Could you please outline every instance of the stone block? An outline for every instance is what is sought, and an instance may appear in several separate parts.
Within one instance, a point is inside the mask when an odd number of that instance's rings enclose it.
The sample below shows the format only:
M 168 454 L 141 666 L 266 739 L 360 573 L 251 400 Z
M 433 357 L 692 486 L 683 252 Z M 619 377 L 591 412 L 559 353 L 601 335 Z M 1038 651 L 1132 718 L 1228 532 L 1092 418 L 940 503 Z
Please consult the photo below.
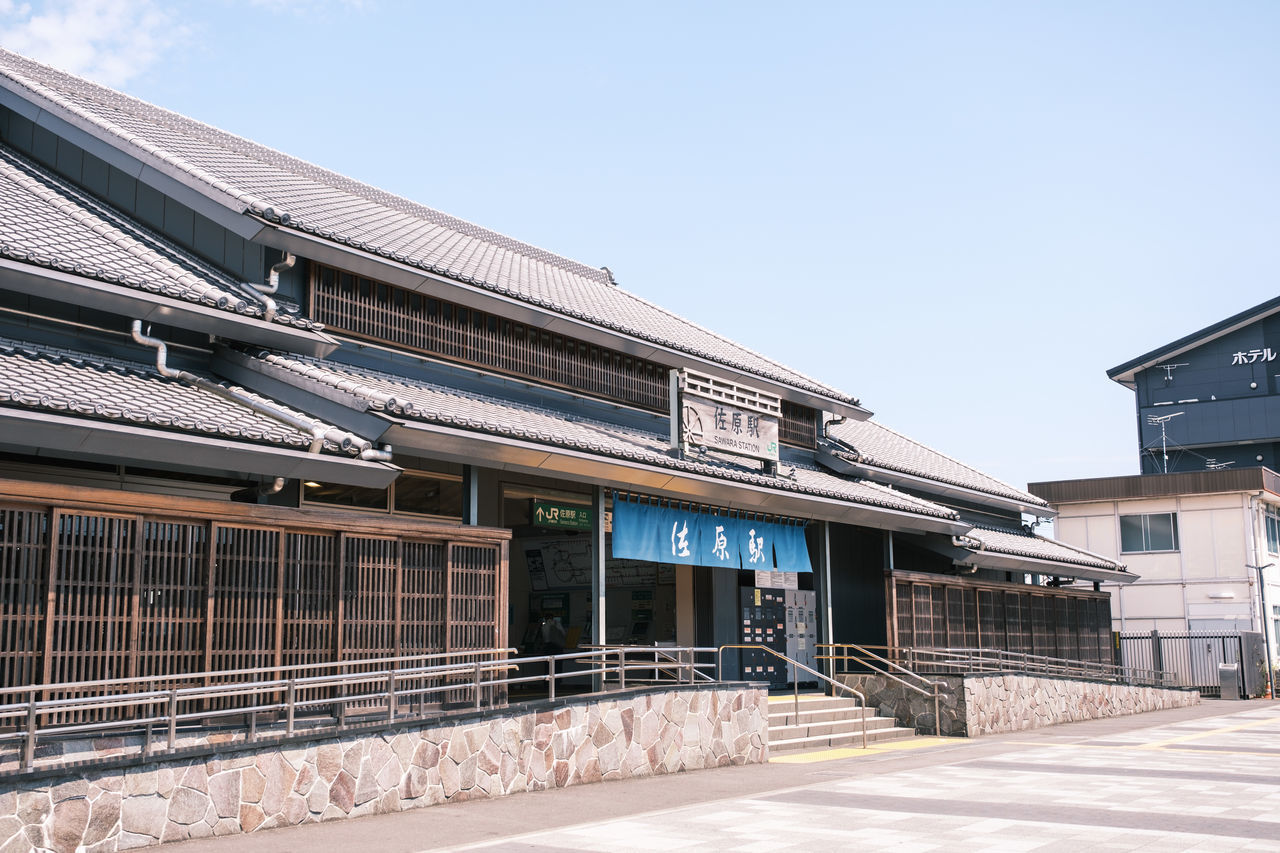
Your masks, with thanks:
M 350 813 L 355 804 L 356 779 L 345 770 L 341 770 L 330 786 L 329 791 L 329 803 L 338 808 L 345 814 Z
M 181 825 L 188 825 L 203 821 L 210 804 L 210 799 L 206 794 L 192 788 L 178 787 L 169 803 L 168 814 L 169 822 Z
M 326 742 L 319 745 L 316 750 L 315 765 L 317 775 L 327 783 L 332 782 L 342 768 L 342 748 L 335 742 Z
M 232 770 L 222 772 L 210 778 L 207 785 L 210 800 L 214 806 L 216 814 L 221 818 L 230 818 L 238 815 L 241 798 L 241 772 Z
M 121 818 L 122 802 L 122 794 L 115 792 L 102 792 L 91 804 L 89 819 L 84 832 L 82 843 L 86 845 L 92 845 L 109 838 L 116 830 Z
M 205 762 L 198 761 L 193 763 L 180 773 L 178 782 L 181 787 L 189 788 L 207 794 L 208 771 Z
M 244 832 L 251 832 L 259 828 L 266 821 L 266 816 L 261 807 L 255 804 L 246 803 L 241 805 L 239 816 L 239 822 Z
M 51 821 L 46 829 L 50 848 L 58 853 L 74 853 L 81 844 L 88 824 L 90 809 L 90 802 L 81 796 L 56 803 L 53 808 Z
M 315 766 L 311 763 L 304 763 L 299 770 L 293 786 L 294 792 L 305 796 L 317 782 L 318 776 Z
M 122 831 L 138 835 L 143 835 L 158 839 L 162 836 L 167 820 L 168 801 L 156 794 L 131 796 L 124 799 L 121 808 L 121 827 Z

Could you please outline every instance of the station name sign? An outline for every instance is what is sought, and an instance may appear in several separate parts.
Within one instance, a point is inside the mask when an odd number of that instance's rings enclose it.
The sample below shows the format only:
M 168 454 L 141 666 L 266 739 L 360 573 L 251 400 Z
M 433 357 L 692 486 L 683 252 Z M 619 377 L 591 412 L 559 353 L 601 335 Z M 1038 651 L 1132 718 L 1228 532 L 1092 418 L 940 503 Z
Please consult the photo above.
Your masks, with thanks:
M 685 369 L 672 373 L 673 445 L 686 452 L 691 448 L 705 448 L 767 461 L 778 461 L 779 422 L 781 411 L 781 399 L 762 391 Z
M 590 508 L 538 500 L 532 501 L 531 519 L 537 527 L 586 531 L 592 530 L 593 512 Z

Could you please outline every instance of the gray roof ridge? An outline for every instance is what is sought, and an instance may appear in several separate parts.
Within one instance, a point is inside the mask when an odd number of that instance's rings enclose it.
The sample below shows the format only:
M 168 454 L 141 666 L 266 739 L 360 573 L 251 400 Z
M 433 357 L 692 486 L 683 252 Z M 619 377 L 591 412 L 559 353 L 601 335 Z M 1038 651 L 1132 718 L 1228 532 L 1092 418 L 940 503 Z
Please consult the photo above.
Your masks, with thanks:
M 424 412 L 419 412 L 381 389 L 349 380 L 337 371 L 327 368 L 317 359 L 251 347 L 245 351 L 305 379 L 376 400 L 384 410 L 399 410 L 409 417 L 450 426 L 483 429 L 448 417 L 436 417 Z M 690 470 L 710 476 L 752 483 L 782 490 L 833 498 L 857 503 L 848 496 L 816 487 L 806 487 L 788 479 L 740 469 L 735 462 L 717 457 L 711 460 L 695 459 L 677 459 L 664 455 L 654 454 L 634 457 L 645 463 Z M 920 514 L 949 519 L 958 517 L 951 509 L 868 480 L 844 477 L 816 466 L 801 464 L 792 466 L 820 473 L 888 495 L 900 505 L 916 507 Z M 664 438 L 661 434 L 582 417 L 549 407 L 520 406 L 519 409 L 557 417 L 571 417 L 575 421 L 619 435 L 636 434 Z M 352 373 L 385 380 L 410 389 L 414 380 L 375 369 L 342 365 Z M 538 433 L 539 440 L 545 443 L 614 456 L 588 444 L 565 437 Z M 511 402 L 495 396 L 441 386 L 448 394 L 513 408 Z M 893 508 L 886 502 L 877 505 Z
M 394 209 L 458 231 L 466 236 L 479 237 L 521 254 L 607 285 L 609 276 L 602 270 L 409 199 L 398 194 L 353 178 L 258 142 L 221 129 L 202 121 L 99 84 L 51 65 L 34 60 L 0 47 L 0 58 L 10 57 L 20 62 L 28 62 L 69 78 L 79 84 L 107 91 L 142 107 L 148 112 L 147 119 L 154 121 L 165 116 L 174 116 L 204 130 L 202 141 L 230 150 L 222 141 L 231 138 L 273 155 L 285 164 L 300 166 L 303 174 L 309 177 L 323 176 L 334 189 L 356 188 L 372 196 L 371 200 L 387 204 Z M 47 101 L 181 171 L 238 202 L 255 213 L 264 214 L 276 209 L 274 205 L 248 193 L 234 191 L 227 182 L 188 162 L 184 157 L 145 140 L 96 113 L 83 109 L 24 74 L 0 64 L 0 75 L 8 77 Z M 271 165 L 281 166 L 280 162 L 254 157 Z
M 913 445 L 938 456 L 962 468 L 1003 487 L 1010 492 L 1003 497 L 1015 497 L 1039 505 L 1048 506 L 1047 502 L 1023 490 L 1017 488 L 999 479 L 930 446 L 909 437 L 872 418 L 865 422 L 885 431 Z M 914 470 L 908 471 L 901 466 L 893 466 L 868 454 L 866 459 L 880 465 L 915 474 L 925 478 L 999 495 L 1001 493 L 969 484 L 945 479 L 936 475 Z M 850 442 L 849 446 L 857 450 L 856 444 Z M 858 450 L 860 456 L 863 452 Z

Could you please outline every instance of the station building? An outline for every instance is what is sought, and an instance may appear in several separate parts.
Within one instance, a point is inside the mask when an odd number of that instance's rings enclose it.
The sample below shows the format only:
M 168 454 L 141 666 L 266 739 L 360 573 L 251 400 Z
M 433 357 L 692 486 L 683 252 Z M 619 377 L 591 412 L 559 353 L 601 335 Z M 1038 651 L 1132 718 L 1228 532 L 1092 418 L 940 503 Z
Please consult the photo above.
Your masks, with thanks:
M 3 50 L 0 57 L 0 685 L 11 686 L 493 648 L 546 649 L 548 623 L 558 623 L 562 646 L 757 643 L 811 661 L 818 643 L 1002 648 L 1065 657 L 1109 660 L 1110 602 L 1100 583 L 1132 581 L 1121 562 L 1037 535 L 1023 520 L 1052 515 L 1049 504 L 884 427 L 858 399 L 713 333 L 620 287 L 608 271 L 570 260 Z M 737 663 L 744 678 L 781 682 L 793 677 L 764 655 L 744 653 Z

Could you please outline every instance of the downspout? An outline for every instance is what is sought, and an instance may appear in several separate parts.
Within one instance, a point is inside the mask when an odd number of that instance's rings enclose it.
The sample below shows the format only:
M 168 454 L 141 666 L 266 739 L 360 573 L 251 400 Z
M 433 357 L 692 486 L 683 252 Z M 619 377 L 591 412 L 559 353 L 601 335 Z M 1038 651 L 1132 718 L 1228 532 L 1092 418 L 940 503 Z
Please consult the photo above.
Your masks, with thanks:
M 830 438 L 829 428 L 834 425 L 839 425 L 844 423 L 847 421 L 847 417 L 843 416 L 838 416 L 824 422 L 822 430 L 822 438 Z
M 184 370 L 171 369 L 167 364 L 167 345 L 162 340 L 143 334 L 141 320 L 134 320 L 132 324 L 132 338 L 139 344 L 156 350 L 156 370 L 164 377 L 178 380 L 244 406 L 259 414 L 273 419 L 311 435 L 312 439 L 307 452 L 318 454 L 326 441 L 336 444 L 344 453 L 356 449 L 362 461 L 391 462 L 392 456 L 390 447 L 376 448 L 369 441 L 339 429 L 314 421 L 253 397 L 236 389 L 226 387 Z M 263 494 L 276 493 L 283 487 L 284 479 L 278 478 Z
M 1248 496 L 1248 522 L 1246 526 L 1247 548 L 1250 555 L 1250 565 L 1254 567 L 1262 566 L 1266 555 L 1261 551 L 1266 541 L 1265 524 L 1265 516 L 1261 512 L 1260 501 L 1263 491 Z M 1266 636 L 1265 594 L 1263 589 L 1264 577 L 1262 571 L 1257 571 L 1258 591 L 1257 601 L 1254 596 L 1250 595 L 1250 607 L 1252 611 L 1257 602 L 1258 629 Z M 1253 577 L 1251 572 L 1248 585 L 1252 586 Z M 1260 526 L 1262 535 L 1258 536 Z
M 280 273 L 292 268 L 296 262 L 296 256 L 286 251 L 282 260 L 271 267 L 269 274 L 268 281 L 265 285 L 257 284 L 250 285 L 262 295 L 266 306 L 263 319 L 269 323 L 273 321 L 278 312 L 278 306 L 271 296 L 278 292 Z

